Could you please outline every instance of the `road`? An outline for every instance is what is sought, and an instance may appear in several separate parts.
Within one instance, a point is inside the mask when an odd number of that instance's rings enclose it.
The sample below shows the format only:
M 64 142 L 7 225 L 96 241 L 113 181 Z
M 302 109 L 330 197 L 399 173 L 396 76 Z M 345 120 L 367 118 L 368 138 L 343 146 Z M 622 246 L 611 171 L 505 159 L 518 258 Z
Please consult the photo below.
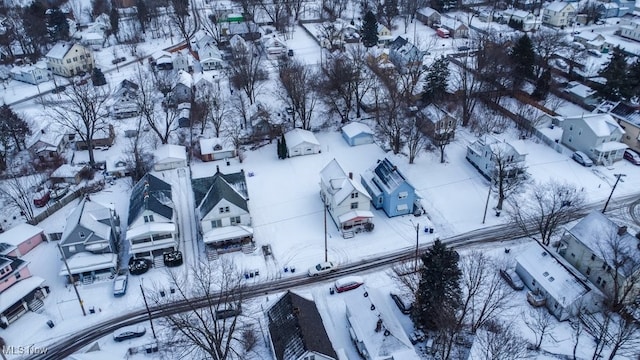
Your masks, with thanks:
M 389 267 L 400 261 L 413 259 L 415 255 L 415 248 L 406 248 L 397 251 L 358 261 L 350 264 L 346 264 L 333 273 L 311 278 L 304 273 L 298 275 L 248 286 L 246 290 L 246 297 L 252 298 L 282 291 L 300 286 L 308 285 L 321 281 L 330 280 L 350 274 L 375 271 Z M 27 359 L 50 360 L 63 359 L 100 338 L 111 333 L 119 328 L 149 320 L 147 311 L 144 308 L 121 315 L 79 331 L 49 345 L 47 354 L 33 355 Z M 526 234 L 520 229 L 510 224 L 492 226 L 463 233 L 441 240 L 450 247 L 461 248 L 476 244 L 497 242 L 529 236 L 534 234 Z M 158 318 L 177 313 L 188 311 L 192 305 L 184 300 L 172 303 L 157 305 L 150 308 L 152 318 Z M 630 207 L 635 207 L 640 201 L 638 194 L 617 197 L 614 202 L 610 203 L 609 211 Z M 584 207 L 583 212 L 574 215 L 574 220 L 582 217 L 592 210 L 600 210 L 605 203 L 601 201 Z M 207 307 L 207 299 L 201 298 L 190 300 L 200 307 Z M 425 251 L 431 244 L 420 244 L 420 252 Z

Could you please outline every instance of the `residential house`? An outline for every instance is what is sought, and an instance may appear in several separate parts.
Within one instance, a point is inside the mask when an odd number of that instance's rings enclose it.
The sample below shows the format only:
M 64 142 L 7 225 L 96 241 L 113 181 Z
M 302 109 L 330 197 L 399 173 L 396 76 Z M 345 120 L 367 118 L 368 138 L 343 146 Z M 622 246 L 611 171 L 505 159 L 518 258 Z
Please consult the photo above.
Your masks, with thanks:
M 502 14 L 504 18 L 507 23 L 512 22 L 516 22 L 522 25 L 522 31 L 531 31 L 538 28 L 540 25 L 536 15 L 531 12 L 517 9 L 510 8 L 503 11 Z
M 606 101 L 596 109 L 599 112 L 604 112 L 609 114 L 614 118 L 625 132 L 622 138 L 622 142 L 628 146 L 631 149 L 637 152 L 640 152 L 640 112 L 635 108 L 622 102 L 612 102 Z
M 233 35 L 229 40 L 229 44 L 233 55 L 235 59 L 236 58 L 243 56 L 249 51 L 249 46 L 246 41 L 247 40 L 243 39 L 240 35 Z
M 310 131 L 297 128 L 290 131 L 284 134 L 289 158 L 290 157 L 313 154 L 317 154 L 321 152 L 320 144 L 313 133 Z
M 178 113 L 177 118 L 177 123 L 179 128 L 187 128 L 191 127 L 191 102 L 185 102 L 177 105 L 177 109 Z
M 434 9 L 429 7 L 425 7 L 417 10 L 416 15 L 416 19 L 426 25 L 430 27 L 438 27 L 441 20 L 441 16 L 439 12 Z
M 370 210 L 370 203 L 371 199 L 364 188 L 357 182 L 353 180 L 353 173 L 346 174 L 335 158 L 320 171 L 320 196 L 327 211 L 338 229 L 343 232 L 345 236 L 352 235 L 353 231 L 358 232 L 362 230 L 369 231 L 373 229 L 373 225 L 372 220 L 374 215 Z
M 373 130 L 367 125 L 363 123 L 359 122 L 352 122 L 344 126 L 343 126 L 341 130 L 342 136 L 345 140 L 350 146 L 354 146 L 374 143 L 375 139 L 375 135 Z
M 40 309 L 44 306 L 42 299 L 48 295 L 49 291 L 49 287 L 44 285 L 45 280 L 39 277 L 32 275 L 28 267 L 28 262 L 19 258 L 10 256 L 0 256 L 0 300 L 0 328 L 5 329 L 23 315 L 30 311 L 36 311 Z
M 48 81 L 52 79 L 52 75 L 51 71 L 47 67 L 47 63 L 40 61 L 33 65 L 21 66 L 16 66 L 11 69 L 11 77 L 15 80 L 24 82 L 35 85 Z
M 420 359 L 401 325 L 395 316 L 390 306 L 391 299 L 387 293 L 383 293 L 380 289 L 370 288 L 364 285 L 350 291 L 340 294 L 346 306 L 346 315 L 348 332 L 359 354 L 366 360 L 400 359 L 405 360 L 416 360 Z
M 127 176 L 130 176 L 132 167 L 128 161 L 120 157 L 108 157 L 106 161 L 105 167 L 106 175 L 115 178 L 119 178 Z
M 201 160 L 205 162 L 219 160 L 223 160 L 233 158 L 236 156 L 236 151 L 232 146 L 228 146 L 224 140 L 219 138 L 200 138 L 199 141 Z
M 619 35 L 626 38 L 636 41 L 640 41 L 640 21 L 634 19 L 632 20 L 621 20 L 621 24 L 618 31 Z
M 594 107 L 599 103 L 599 98 L 596 90 L 577 81 L 571 81 L 563 91 L 567 94 L 572 101 L 580 105 L 590 109 Z
M 222 68 L 223 64 L 223 59 L 222 54 L 216 45 L 211 43 L 204 45 L 198 49 L 198 55 L 199 61 L 204 71 L 217 70 Z
M 119 85 L 117 89 L 112 96 L 113 102 L 111 112 L 114 118 L 121 119 L 133 117 L 139 115 L 139 107 L 137 102 L 139 85 L 129 80 L 123 80 Z
M 186 149 L 184 146 L 169 144 L 164 144 L 159 147 L 154 153 L 154 170 L 157 171 L 169 170 L 187 166 L 187 158 Z
M 543 8 L 542 23 L 552 26 L 559 27 L 563 27 L 571 25 L 575 20 L 577 10 L 574 4 L 569 2 L 559 1 L 555 1 L 548 4 Z
M 495 176 L 499 166 L 503 165 L 503 169 L 506 178 L 524 175 L 521 172 L 524 167 L 525 158 L 527 154 L 523 150 L 519 149 L 521 144 L 520 140 L 510 142 L 502 141 L 491 135 L 486 135 L 467 146 L 467 150 L 466 159 L 487 179 L 492 180 Z
M 377 23 L 377 28 L 378 44 L 380 45 L 384 45 L 388 44 L 392 39 L 393 41 L 393 36 L 390 30 L 385 26 L 383 24 Z
M 269 333 L 270 347 L 276 360 L 339 360 L 329 338 L 321 317 L 314 302 L 294 293 L 287 291 L 279 300 L 266 311 L 267 323 Z
M 535 7 L 536 8 L 540 8 L 542 1 L 540 0 L 515 0 L 513 4 L 515 8 L 527 11 L 533 11 Z
M 638 239 L 629 233 L 626 226 L 620 226 L 599 211 L 593 211 L 569 229 L 565 230 L 557 250 L 562 257 L 612 300 L 617 292 L 617 300 L 633 301 L 640 293 L 640 251 L 638 251 Z
M 276 58 L 287 53 L 287 46 L 285 42 L 278 37 L 274 35 L 269 36 L 263 37 L 261 39 L 262 46 L 267 56 L 271 57 Z
M 447 139 L 452 140 L 455 136 L 455 131 L 457 127 L 458 120 L 448 111 L 434 104 L 430 104 L 419 111 L 416 115 L 419 120 L 420 128 L 421 132 L 434 141 L 434 143 Z
M 209 32 L 205 30 L 199 30 L 194 34 L 192 42 L 192 46 L 199 54 L 199 50 L 204 48 L 207 45 L 215 45 L 216 43 L 215 39 L 211 36 Z
M 196 211 L 203 240 L 208 250 L 223 253 L 241 250 L 248 253 L 256 250 L 253 241 L 253 230 L 250 226 L 251 220 L 248 205 L 248 195 L 244 171 L 228 174 L 223 174 L 217 165 L 215 174 L 210 177 L 191 180 L 197 206 Z
M 582 31 L 574 36 L 574 41 L 579 43 L 583 45 L 587 49 L 592 49 L 596 50 L 600 52 L 609 50 L 610 46 L 606 39 L 602 34 L 595 32 L 586 31 Z
M 95 150 L 98 147 L 110 147 L 113 143 L 115 139 L 115 133 L 113 124 L 109 124 L 105 127 L 96 128 L 92 138 L 92 145 Z M 87 150 L 88 146 L 85 140 L 84 140 L 78 136 L 78 140 L 75 141 L 75 150 Z
M 77 43 L 68 43 L 60 42 L 53 47 L 46 55 L 46 60 L 48 68 L 52 71 L 54 75 L 58 75 L 66 77 L 70 77 L 82 72 L 91 72 L 94 66 L 94 61 L 91 49 L 83 46 Z
M 68 138 L 66 134 L 58 129 L 53 124 L 49 123 L 40 129 L 32 134 L 26 144 L 29 151 L 33 156 L 41 161 L 48 161 L 56 159 L 62 155 L 65 148 L 68 143 Z
M 62 183 L 75 184 L 79 184 L 82 180 L 83 173 L 85 175 L 89 174 L 90 168 L 88 165 L 79 165 L 63 164 L 53 171 L 50 176 L 50 180 L 53 184 Z
M 235 35 L 239 35 L 246 41 L 254 41 L 259 40 L 262 35 L 259 28 L 255 23 L 250 21 L 238 23 L 228 23 L 228 28 L 222 30 L 229 39 Z
M 421 50 L 404 38 L 399 36 L 389 44 L 389 59 L 400 73 L 405 73 L 407 68 L 417 66 L 422 66 L 425 52 Z
M 516 258 L 516 272 L 530 291 L 527 297 L 534 306 L 545 306 L 560 322 L 577 315 L 579 311 L 585 311 L 592 312 L 597 310 L 597 304 L 602 302 L 601 296 L 593 295 L 599 291 L 592 291 L 588 284 L 572 273 L 571 269 L 558 259 L 537 241 L 522 250 Z
M 458 20 L 451 18 L 447 17 L 443 17 L 441 20 L 441 25 L 440 27 L 445 29 L 449 31 L 450 36 L 453 38 L 469 38 L 469 27 L 462 22 Z
M 277 122 L 277 119 L 273 119 L 270 113 L 262 104 L 258 103 L 257 106 L 257 110 L 250 118 L 251 127 L 250 132 L 250 138 L 257 141 L 262 140 L 271 140 L 278 136 L 282 135 L 282 124 Z
M 599 114 L 597 113 L 561 118 L 559 124 L 563 130 L 561 141 L 562 144 L 575 151 L 581 151 L 591 158 L 597 164 L 610 164 L 623 158 L 624 151 L 628 148 L 626 144 L 620 142 L 624 136 L 625 132 L 610 114 Z
M 410 214 L 414 212 L 414 207 L 420 198 L 417 194 L 415 188 L 391 161 L 386 158 L 379 160 L 374 166 L 363 173 L 361 177 L 361 182 L 368 193 L 375 208 L 384 210 L 388 217 Z
M 26 254 L 46 239 L 43 229 L 26 223 L 21 223 L 7 230 L 0 234 L 0 255 L 9 256 L 20 257 Z
M 61 264 L 60 276 L 71 276 L 84 283 L 90 283 L 97 278 L 107 279 L 118 271 L 118 253 L 117 244 L 119 240 L 119 220 L 113 210 L 85 197 L 66 219 L 66 223 L 59 244 L 64 257 L 64 264 Z
M 84 32 L 81 36 L 80 43 L 83 45 L 93 49 L 98 49 L 102 47 L 106 40 L 103 32 L 96 31 L 90 31 Z
M 151 56 L 150 60 L 152 65 L 156 67 L 156 69 L 161 70 L 173 70 L 174 67 L 172 54 L 166 51 L 162 50 L 156 52 Z
M 607 2 L 599 2 L 597 5 L 597 10 L 600 15 L 600 18 L 608 18 L 619 17 L 621 18 L 628 14 L 633 13 L 635 5 L 635 1 L 623 0 L 614 0 Z
M 133 188 L 130 198 L 128 224 L 128 229 L 126 233 L 126 237 L 129 243 L 129 254 L 137 258 L 143 257 L 162 258 L 163 253 L 178 250 L 178 229 L 175 221 L 176 215 L 173 206 L 171 185 L 150 174 L 146 174 L 143 178 L 139 180 Z
M 192 91 L 193 79 L 192 75 L 185 71 L 180 70 L 177 75 L 178 77 L 178 81 L 171 91 L 169 95 L 170 103 L 177 104 L 185 102 L 191 102 L 193 93 Z

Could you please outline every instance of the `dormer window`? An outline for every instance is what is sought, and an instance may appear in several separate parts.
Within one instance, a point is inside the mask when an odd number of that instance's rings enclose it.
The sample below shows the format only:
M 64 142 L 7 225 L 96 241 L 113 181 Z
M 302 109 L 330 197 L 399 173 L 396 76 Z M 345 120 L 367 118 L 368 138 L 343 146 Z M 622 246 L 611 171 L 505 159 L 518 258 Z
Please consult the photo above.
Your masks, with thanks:
M 144 221 L 145 223 L 154 222 L 154 218 L 153 215 L 146 215 L 148 216 L 144 216 Z
M 358 198 L 358 194 L 359 193 L 355 192 L 351 194 L 351 198 L 353 199 L 354 198 Z

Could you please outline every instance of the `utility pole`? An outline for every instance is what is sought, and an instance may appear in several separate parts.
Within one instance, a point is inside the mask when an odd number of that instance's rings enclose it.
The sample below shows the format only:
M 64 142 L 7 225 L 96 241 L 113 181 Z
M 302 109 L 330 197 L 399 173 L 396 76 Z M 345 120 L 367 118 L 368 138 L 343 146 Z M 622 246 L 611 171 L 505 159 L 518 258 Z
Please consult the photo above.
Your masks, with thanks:
M 63 261 L 65 265 L 70 281 L 71 282 L 83 313 L 83 316 L 86 316 L 86 312 L 83 304 L 83 300 L 81 298 L 79 292 L 75 283 L 75 281 L 68 265 L 66 257 L 59 243 L 58 242 L 57 246 L 62 256 Z
M 154 339 L 157 339 L 154 327 L 150 310 L 148 304 L 145 294 L 143 286 L 143 279 L 141 279 L 140 287 L 143 298 L 147 312 L 149 319 Z
M 417 272 L 418 264 L 419 245 L 419 223 L 417 223 L 416 226 L 416 242 L 415 255 L 414 268 L 414 272 Z
M 491 191 L 491 186 L 490 184 L 486 201 L 483 218 L 482 223 L 483 224 L 485 224 L 488 207 Z
M 619 173 L 621 174 L 615 174 L 613 175 L 617 177 L 616 181 L 613 186 L 610 194 L 606 202 L 602 211 L 603 215 L 605 212 L 607 207 L 617 186 L 619 181 L 621 181 L 621 177 L 627 176 L 625 175 L 627 174 L 623 174 Z
M 326 262 L 328 261 L 327 236 L 327 214 L 328 206 L 326 205 L 325 204 L 323 214 L 324 212 L 324 247 L 325 251 L 324 256 L 324 261 Z

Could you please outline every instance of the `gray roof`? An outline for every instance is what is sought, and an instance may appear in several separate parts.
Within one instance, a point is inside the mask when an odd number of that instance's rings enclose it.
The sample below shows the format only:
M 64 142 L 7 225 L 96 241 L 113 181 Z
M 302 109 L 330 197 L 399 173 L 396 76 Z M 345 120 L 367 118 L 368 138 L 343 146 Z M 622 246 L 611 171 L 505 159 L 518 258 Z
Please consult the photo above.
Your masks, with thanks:
M 83 198 L 80 203 L 67 218 L 67 221 L 61 239 L 60 244 L 65 245 L 77 243 L 89 244 L 93 242 L 100 242 L 106 240 L 111 240 L 112 233 L 111 222 L 111 210 L 104 206 L 95 202 L 91 201 L 87 198 Z
M 173 208 L 169 205 L 172 199 L 171 186 L 167 183 L 150 174 L 147 174 L 133 187 L 130 199 L 128 223 L 129 225 L 137 219 L 143 211 L 148 210 L 152 211 L 168 219 L 172 219 L 173 215 Z
M 247 203 L 248 197 L 246 186 L 244 171 L 228 174 L 223 174 L 218 170 L 213 176 L 209 177 L 191 180 L 196 203 L 198 206 L 201 218 L 210 212 L 222 199 L 226 200 L 248 212 L 248 207 Z
M 338 358 L 329 339 L 321 317 L 314 302 L 289 291 L 267 311 L 269 331 L 277 360 L 288 360 L 297 359 L 306 351 L 312 351 L 323 354 L 334 359 Z

